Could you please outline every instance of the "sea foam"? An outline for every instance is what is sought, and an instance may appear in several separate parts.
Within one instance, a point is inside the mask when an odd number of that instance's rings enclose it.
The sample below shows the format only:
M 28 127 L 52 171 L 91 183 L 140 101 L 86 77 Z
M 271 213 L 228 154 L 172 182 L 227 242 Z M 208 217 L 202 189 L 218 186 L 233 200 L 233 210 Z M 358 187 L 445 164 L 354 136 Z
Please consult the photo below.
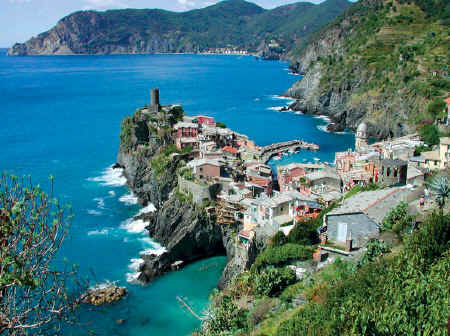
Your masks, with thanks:
M 97 177 L 92 178 L 88 178 L 89 181 L 99 182 L 101 185 L 106 186 L 120 187 L 126 184 L 126 179 L 123 175 L 123 169 L 121 168 L 115 168 L 115 169 L 111 166 L 110 166 L 102 172 L 102 175 Z
M 143 220 L 140 219 L 136 220 L 134 218 L 130 218 L 122 223 L 120 227 L 130 233 L 143 233 L 148 223 Z
M 124 203 L 127 205 L 134 205 L 138 203 L 138 199 L 133 193 L 129 193 L 124 195 L 119 198 L 119 201 Z

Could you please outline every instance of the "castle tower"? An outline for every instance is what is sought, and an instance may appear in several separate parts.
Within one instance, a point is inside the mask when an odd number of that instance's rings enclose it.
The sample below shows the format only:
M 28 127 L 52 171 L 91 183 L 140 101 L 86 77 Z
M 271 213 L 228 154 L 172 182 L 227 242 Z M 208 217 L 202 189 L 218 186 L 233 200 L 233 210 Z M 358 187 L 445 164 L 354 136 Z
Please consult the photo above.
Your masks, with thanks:
M 160 106 L 159 89 L 157 88 L 155 88 L 151 90 L 151 104 L 149 108 L 150 113 L 151 112 L 155 112 L 156 113 L 160 111 Z
M 367 123 L 363 122 L 358 126 L 355 138 L 355 150 L 358 151 L 364 150 L 368 145 L 368 135 L 367 128 L 368 130 Z

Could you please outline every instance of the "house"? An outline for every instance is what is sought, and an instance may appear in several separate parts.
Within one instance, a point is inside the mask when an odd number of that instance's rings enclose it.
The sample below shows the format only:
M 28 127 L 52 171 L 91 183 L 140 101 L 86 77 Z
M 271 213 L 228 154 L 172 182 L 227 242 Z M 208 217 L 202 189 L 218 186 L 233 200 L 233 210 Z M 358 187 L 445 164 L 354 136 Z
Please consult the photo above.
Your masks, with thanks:
M 198 159 L 196 160 L 190 161 L 187 165 L 188 168 L 192 168 L 197 179 L 201 181 L 205 181 L 219 178 L 221 175 L 221 171 L 223 166 L 222 162 L 218 160 L 204 159 Z
M 407 180 L 407 176 L 408 164 L 406 161 L 398 160 L 385 159 L 380 162 L 381 166 L 379 178 L 379 182 L 385 186 L 401 185 L 405 185 Z
M 379 190 L 363 192 L 357 194 L 345 200 L 340 207 L 329 212 L 324 218 L 324 225 L 327 229 L 328 239 L 339 245 L 345 246 L 348 239 L 352 239 L 354 247 L 361 247 L 368 238 L 375 237 L 379 234 L 379 229 L 384 218 L 392 208 L 396 207 L 401 201 L 406 201 L 410 190 L 406 187 L 396 187 Z
M 202 126 L 205 125 L 212 127 L 214 127 L 216 126 L 215 119 L 212 117 L 202 115 L 198 115 L 193 117 L 194 118 L 193 121 L 198 123 L 198 124 Z
M 199 149 L 198 132 L 198 125 L 194 123 L 184 122 L 180 122 L 175 124 L 173 128 L 173 132 L 172 134 L 175 140 L 175 144 L 178 149 L 182 149 L 186 147 L 191 146 L 195 149 Z
M 334 168 L 327 167 L 319 171 L 307 174 L 304 177 L 308 186 L 311 191 L 317 191 L 325 189 L 328 190 L 332 190 L 341 191 L 341 179 Z
M 223 152 L 226 157 L 236 158 L 238 155 L 238 149 L 230 146 L 224 146 L 222 149 Z
M 423 156 L 425 160 L 424 167 L 431 170 L 435 170 L 440 169 L 441 165 L 441 161 L 440 160 L 441 158 L 439 149 L 436 149 L 436 150 L 425 152 L 422 153 L 422 157 Z
M 439 153 L 440 151 L 440 159 L 441 169 L 447 168 L 449 167 L 450 157 L 450 137 L 441 137 L 440 140 Z
M 259 198 L 252 200 L 250 205 L 244 215 L 244 228 L 251 229 L 258 227 L 264 227 L 274 233 L 278 231 L 281 225 L 295 220 L 299 216 L 303 216 L 310 209 L 319 209 L 321 207 L 312 196 L 307 196 L 296 191 L 289 191 L 277 193 L 272 197 L 270 197 L 265 194 L 261 194 Z
M 304 181 L 304 177 L 306 174 L 318 171 L 324 168 L 324 165 L 308 163 L 304 164 L 300 163 L 294 163 L 284 166 L 277 166 L 277 176 L 280 189 L 281 192 L 292 190 L 297 190 Z

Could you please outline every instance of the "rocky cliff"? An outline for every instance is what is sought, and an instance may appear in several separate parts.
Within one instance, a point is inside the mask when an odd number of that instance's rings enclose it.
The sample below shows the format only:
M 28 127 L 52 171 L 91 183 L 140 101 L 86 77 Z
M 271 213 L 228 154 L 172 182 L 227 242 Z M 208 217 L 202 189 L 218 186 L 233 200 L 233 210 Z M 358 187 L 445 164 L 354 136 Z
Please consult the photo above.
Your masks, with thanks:
M 449 94 L 450 84 L 447 73 L 449 42 L 446 37 L 450 30 L 440 15 L 438 6 L 425 6 L 422 1 L 408 1 L 362 0 L 350 8 L 340 17 L 310 39 L 309 43 L 302 42 L 290 55 L 293 70 L 304 74 L 304 78 L 285 93 L 297 99 L 291 108 L 306 113 L 327 115 L 333 120 L 330 130 L 341 131 L 347 128 L 354 130 L 363 119 L 368 123 L 370 135 L 379 138 L 404 135 L 414 130 L 416 124 L 423 120 L 433 120 L 440 117 L 440 111 L 433 106 L 442 106 L 442 99 Z
M 222 226 L 217 224 L 214 215 L 208 214 L 204 206 L 196 203 L 187 195 L 180 192 L 177 187 L 177 171 L 187 163 L 192 157 L 190 153 L 179 153 L 174 150 L 169 136 L 165 125 L 161 126 L 160 121 L 139 110 L 132 116 L 125 118 L 122 124 L 120 149 L 118 155 L 116 167 L 122 167 L 129 187 L 138 198 L 141 204 L 153 203 L 156 208 L 155 212 L 138 216 L 149 223 L 147 228 L 150 236 L 165 247 L 167 251 L 159 255 L 149 255 L 143 256 L 144 262 L 141 266 L 139 280 L 146 283 L 171 270 L 171 265 L 180 260 L 185 264 L 203 258 L 216 255 L 227 255 L 228 263 L 219 285 L 223 288 L 228 285 L 235 275 L 241 272 L 252 264 L 258 253 L 262 250 L 265 241 L 263 236 L 247 249 L 242 247 L 237 240 L 238 227 Z
M 136 9 L 112 10 L 104 12 L 84 11 L 74 13 L 60 20 L 55 27 L 22 44 L 16 44 L 8 51 L 8 55 L 56 55 L 77 54 L 194 53 L 210 51 L 220 51 L 215 48 L 223 48 L 249 51 L 265 58 L 277 59 L 293 46 L 297 40 L 306 38 L 310 34 L 320 28 L 351 5 L 347 0 L 328 0 L 318 5 L 301 3 L 278 7 L 272 10 L 266 10 L 252 3 L 242 0 L 226 0 L 205 8 L 181 13 L 149 9 Z

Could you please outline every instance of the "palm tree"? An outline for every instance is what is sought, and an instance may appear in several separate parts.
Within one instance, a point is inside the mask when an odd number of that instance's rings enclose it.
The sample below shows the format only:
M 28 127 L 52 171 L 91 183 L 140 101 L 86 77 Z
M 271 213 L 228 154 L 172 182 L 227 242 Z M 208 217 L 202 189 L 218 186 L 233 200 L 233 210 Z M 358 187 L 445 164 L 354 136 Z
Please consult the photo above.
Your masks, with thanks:
M 439 204 L 439 208 L 442 210 L 445 204 L 446 200 L 449 196 L 450 190 L 448 178 L 445 176 L 439 176 L 434 179 L 430 185 L 431 189 L 435 192 L 436 196 L 436 200 Z

